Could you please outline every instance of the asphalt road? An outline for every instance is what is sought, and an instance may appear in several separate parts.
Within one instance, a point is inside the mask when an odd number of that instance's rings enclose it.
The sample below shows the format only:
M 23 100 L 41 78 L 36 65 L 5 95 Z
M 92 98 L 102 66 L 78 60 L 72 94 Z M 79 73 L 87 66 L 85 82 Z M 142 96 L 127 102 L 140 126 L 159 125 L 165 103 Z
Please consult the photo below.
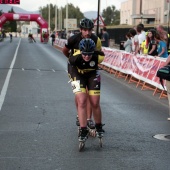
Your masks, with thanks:
M 41 44 L 38 39 L 36 43 L 29 43 L 27 39 L 14 38 L 11 44 L 8 37 L 5 41 L 0 43 L 0 88 L 1 92 L 0 99 L 0 170 L 99 170 L 170 170 L 170 140 L 168 140 L 170 132 L 170 123 L 167 119 L 168 115 L 168 103 L 167 99 L 159 99 L 158 95 L 152 96 L 152 91 L 142 91 L 133 84 L 129 84 L 122 79 L 114 77 L 114 75 L 101 70 L 102 81 L 101 98 L 101 106 L 103 114 L 103 120 L 105 132 L 103 140 L 103 148 L 99 148 L 99 143 L 97 138 L 89 137 L 83 152 L 78 152 L 78 147 L 77 128 L 75 124 L 76 110 L 74 103 L 74 98 L 67 74 L 67 60 L 62 53 L 49 44 Z M 160 140 L 152 137 L 158 134 L 166 134 L 167 138 Z

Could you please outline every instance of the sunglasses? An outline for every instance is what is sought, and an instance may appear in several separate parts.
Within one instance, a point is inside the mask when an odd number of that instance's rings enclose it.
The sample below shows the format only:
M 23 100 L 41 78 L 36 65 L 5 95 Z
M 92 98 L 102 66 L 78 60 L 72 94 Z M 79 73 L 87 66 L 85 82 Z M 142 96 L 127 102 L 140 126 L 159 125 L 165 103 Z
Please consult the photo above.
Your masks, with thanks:
M 90 56 L 95 52 L 82 52 L 82 55 L 89 56 Z

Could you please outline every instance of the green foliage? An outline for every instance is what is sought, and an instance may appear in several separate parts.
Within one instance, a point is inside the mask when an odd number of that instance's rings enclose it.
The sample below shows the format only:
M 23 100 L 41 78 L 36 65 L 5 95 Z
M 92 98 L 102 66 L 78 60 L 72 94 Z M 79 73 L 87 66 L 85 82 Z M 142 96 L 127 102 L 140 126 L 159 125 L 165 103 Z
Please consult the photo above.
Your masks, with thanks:
M 4 13 L 2 12 L 4 11 L 0 10 L 0 16 Z
M 84 19 L 84 14 L 81 12 L 80 11 L 79 7 L 74 7 L 74 5 L 70 3 L 68 5 L 68 18 L 73 18 L 77 19 L 77 23 L 79 23 L 79 22 L 83 17 Z M 54 30 L 55 26 L 55 15 L 56 5 L 50 4 L 50 24 L 51 30 Z M 48 4 L 47 6 L 43 7 L 40 7 L 39 10 L 40 13 L 44 19 L 48 22 L 49 8 Z M 59 24 L 58 18 L 59 16 L 59 10 L 61 11 L 62 11 L 62 30 L 64 27 L 64 20 L 66 17 L 66 6 L 64 7 L 62 7 L 59 9 L 58 8 L 57 6 L 57 23 Z
M 16 32 L 17 30 L 17 25 L 16 21 L 8 21 L 3 25 L 3 29 L 6 31 L 4 32 Z M 10 13 L 15 13 L 14 8 L 13 10 L 13 6 L 10 11 L 7 12 Z M 0 15 L 4 14 L 3 13 L 2 9 L 0 12 Z
M 107 25 L 119 25 L 120 23 L 120 11 L 115 9 L 117 8 L 113 5 L 114 6 L 110 6 L 103 10 L 102 15 L 102 16 L 104 19 L 104 23 Z

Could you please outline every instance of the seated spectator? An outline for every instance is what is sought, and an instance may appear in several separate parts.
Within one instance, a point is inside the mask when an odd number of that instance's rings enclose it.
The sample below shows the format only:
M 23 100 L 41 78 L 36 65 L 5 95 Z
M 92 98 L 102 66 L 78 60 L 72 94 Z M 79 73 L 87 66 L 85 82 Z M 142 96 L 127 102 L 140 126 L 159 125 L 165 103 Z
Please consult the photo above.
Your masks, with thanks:
M 158 57 L 167 58 L 168 57 L 168 53 L 167 46 L 166 42 L 162 40 L 159 33 L 156 33 L 155 36 L 155 40 L 156 40 L 158 44 L 157 49 L 158 47 Z

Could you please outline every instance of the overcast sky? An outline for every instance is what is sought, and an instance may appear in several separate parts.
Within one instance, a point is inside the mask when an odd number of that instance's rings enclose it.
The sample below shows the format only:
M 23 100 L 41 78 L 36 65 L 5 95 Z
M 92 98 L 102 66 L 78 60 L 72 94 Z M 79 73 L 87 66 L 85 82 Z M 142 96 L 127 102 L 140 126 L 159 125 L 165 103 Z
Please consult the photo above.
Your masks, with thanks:
M 68 3 L 72 3 L 75 7 L 78 6 L 80 8 L 81 12 L 92 11 L 97 11 L 98 5 L 98 0 L 20 0 L 20 5 L 15 5 L 29 11 L 35 11 L 39 9 L 39 7 L 41 7 L 46 6 L 49 2 L 55 5 L 56 3 L 58 7 L 64 7 L 68 1 Z M 119 11 L 121 3 L 128 0 L 100 0 L 100 3 L 101 11 L 107 7 L 107 6 L 111 6 L 114 5 Z

